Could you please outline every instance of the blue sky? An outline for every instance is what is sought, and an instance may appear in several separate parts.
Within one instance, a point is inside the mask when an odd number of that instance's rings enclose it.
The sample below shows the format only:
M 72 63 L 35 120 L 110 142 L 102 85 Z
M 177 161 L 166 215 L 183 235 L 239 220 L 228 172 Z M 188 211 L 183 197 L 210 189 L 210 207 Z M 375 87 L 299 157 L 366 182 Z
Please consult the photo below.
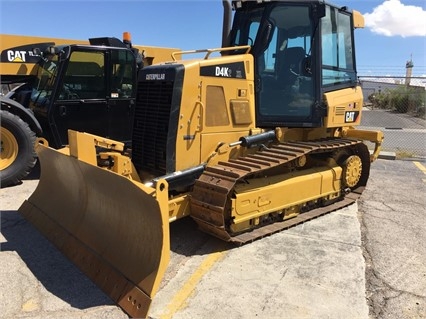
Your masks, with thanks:
M 123 30 L 131 32 L 133 44 L 181 48 L 185 50 L 221 47 L 222 13 L 223 9 L 221 0 L 122 0 L 88 0 L 84 1 L 70 0 L 0 0 L 0 33 L 78 39 L 86 39 L 90 37 L 111 36 L 121 38 Z M 360 0 L 356 1 L 334 0 L 332 2 L 361 12 L 365 16 L 366 27 L 356 32 L 356 44 L 357 62 L 359 75 L 387 75 L 396 76 L 405 74 L 405 63 L 412 58 L 414 65 L 413 76 L 426 76 L 426 0 Z

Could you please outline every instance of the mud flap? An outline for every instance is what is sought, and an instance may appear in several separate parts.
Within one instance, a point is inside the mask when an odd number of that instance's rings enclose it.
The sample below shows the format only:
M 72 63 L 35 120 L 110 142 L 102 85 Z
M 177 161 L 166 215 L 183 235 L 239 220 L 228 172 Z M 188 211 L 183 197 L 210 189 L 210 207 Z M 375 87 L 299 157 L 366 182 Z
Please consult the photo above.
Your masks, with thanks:
M 37 188 L 27 201 L 19 208 L 19 212 L 123 309 L 131 317 L 146 318 L 153 298 L 165 273 L 169 260 L 170 249 L 169 245 L 168 190 L 166 181 L 160 181 L 155 188 L 147 187 L 140 183 L 101 168 L 89 164 L 45 146 L 38 145 L 37 152 L 41 165 L 41 177 Z

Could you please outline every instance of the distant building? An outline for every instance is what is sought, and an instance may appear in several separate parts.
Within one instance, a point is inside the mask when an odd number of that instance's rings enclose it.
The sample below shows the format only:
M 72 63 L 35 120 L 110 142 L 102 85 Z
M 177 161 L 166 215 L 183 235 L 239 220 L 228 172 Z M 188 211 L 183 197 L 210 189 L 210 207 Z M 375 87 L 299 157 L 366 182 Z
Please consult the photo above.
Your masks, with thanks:
M 364 103 L 369 103 L 368 97 L 372 94 L 377 93 L 377 94 L 384 93 L 387 91 L 395 89 L 402 86 L 410 86 L 410 88 L 414 88 L 416 91 L 423 92 L 426 90 L 424 85 L 415 86 L 411 85 L 412 76 L 412 72 L 414 65 L 411 57 L 409 61 L 407 61 L 405 66 L 406 70 L 405 77 L 401 76 L 387 76 L 383 77 L 377 76 L 378 77 L 368 76 L 362 77 L 361 75 L 359 79 L 360 80 L 364 97 Z
M 401 83 L 403 78 L 376 78 L 373 80 L 367 80 L 360 78 L 364 99 L 364 103 L 369 103 L 368 97 L 374 93 L 380 94 L 385 92 L 388 90 L 392 90 L 405 85 Z
M 391 90 L 403 87 L 404 89 L 408 86 L 405 81 L 403 77 L 389 77 L 387 78 L 379 77 L 373 78 L 375 77 L 361 77 L 359 78 L 361 85 L 363 94 L 364 104 L 369 104 L 370 102 L 368 98 L 372 94 L 376 94 L 385 93 Z M 425 94 L 426 87 L 421 85 L 409 85 L 410 89 L 414 90 L 414 92 L 418 92 L 422 94 Z

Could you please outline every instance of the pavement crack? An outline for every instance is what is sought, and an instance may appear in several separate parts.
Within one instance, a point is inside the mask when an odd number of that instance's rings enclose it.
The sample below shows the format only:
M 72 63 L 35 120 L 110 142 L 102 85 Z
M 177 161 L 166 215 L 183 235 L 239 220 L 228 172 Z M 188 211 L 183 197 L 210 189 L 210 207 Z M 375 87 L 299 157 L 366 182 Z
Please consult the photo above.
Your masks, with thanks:
M 396 288 L 390 283 L 385 280 L 377 270 L 371 249 L 372 245 L 369 240 L 370 236 L 368 227 L 365 218 L 366 215 L 376 218 L 381 218 L 367 213 L 362 209 L 363 205 L 361 200 L 360 202 L 358 216 L 361 227 L 361 247 L 365 261 L 366 293 L 367 304 L 368 304 L 370 317 L 375 318 L 383 318 L 389 302 L 406 294 L 421 299 L 425 299 L 426 297 L 412 292 Z M 389 220 L 400 226 L 400 224 L 390 219 Z
M 319 241 L 323 241 L 338 244 L 345 245 L 353 247 L 360 247 L 360 245 L 356 243 L 350 243 L 342 241 L 332 239 L 328 238 L 322 237 L 309 236 L 300 234 L 292 234 L 288 232 L 287 235 L 303 238 L 311 240 Z
M 284 279 L 288 271 L 288 268 L 285 268 L 282 273 L 280 279 L 278 280 L 270 291 L 269 295 L 266 299 L 266 301 L 261 310 L 263 313 L 266 308 L 269 302 L 269 300 L 272 300 L 272 297 L 275 292 L 277 288 L 281 283 Z
M 401 222 L 389 217 L 378 216 L 374 214 L 366 212 L 364 212 L 364 214 L 369 216 L 369 217 L 377 219 L 383 221 L 388 221 L 396 225 L 401 228 L 407 229 L 407 225 L 403 223 L 405 222 L 403 221 Z M 422 227 L 424 226 L 422 225 L 414 225 L 409 230 L 421 238 L 420 234 L 424 231 Z M 398 212 L 390 207 L 388 208 L 392 209 L 391 212 L 396 214 Z M 386 210 L 387 215 L 389 215 L 389 211 Z M 384 202 L 383 205 L 385 205 Z
M 361 245 L 363 256 L 365 260 L 366 294 L 367 302 L 369 309 L 369 315 L 375 318 L 379 318 L 385 308 L 386 308 L 387 300 L 384 296 L 384 288 L 386 285 L 377 273 L 375 269 L 374 262 L 371 253 L 369 249 L 368 230 L 367 226 L 364 219 L 364 212 L 361 211 L 362 201 L 360 201 L 360 207 L 358 215 L 360 221 L 361 229 Z
M 401 227 L 406 227 L 400 223 L 399 222 L 394 220 L 394 219 L 382 217 L 383 216 L 377 216 L 373 214 L 369 213 L 365 213 L 365 215 L 367 215 L 373 218 L 379 219 L 382 220 L 386 220 L 395 224 Z

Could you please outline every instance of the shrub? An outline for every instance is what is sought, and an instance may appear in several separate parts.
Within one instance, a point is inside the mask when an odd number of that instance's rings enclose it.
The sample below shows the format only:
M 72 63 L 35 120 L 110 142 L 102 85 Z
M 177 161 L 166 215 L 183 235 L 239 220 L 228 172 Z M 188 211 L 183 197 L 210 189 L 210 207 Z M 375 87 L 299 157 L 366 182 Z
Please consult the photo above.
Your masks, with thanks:
M 418 113 L 424 112 L 424 107 L 426 104 L 426 93 L 424 89 L 415 87 L 409 87 L 402 85 L 394 89 L 387 89 L 383 92 L 371 94 L 368 99 L 373 105 L 373 107 L 384 109 L 392 109 L 400 113 L 405 113 L 409 112 L 417 114 Z
M 387 93 L 372 93 L 368 98 L 368 99 L 372 104 L 374 108 L 378 108 L 385 109 L 389 108 L 390 101 L 389 98 L 389 94 Z

